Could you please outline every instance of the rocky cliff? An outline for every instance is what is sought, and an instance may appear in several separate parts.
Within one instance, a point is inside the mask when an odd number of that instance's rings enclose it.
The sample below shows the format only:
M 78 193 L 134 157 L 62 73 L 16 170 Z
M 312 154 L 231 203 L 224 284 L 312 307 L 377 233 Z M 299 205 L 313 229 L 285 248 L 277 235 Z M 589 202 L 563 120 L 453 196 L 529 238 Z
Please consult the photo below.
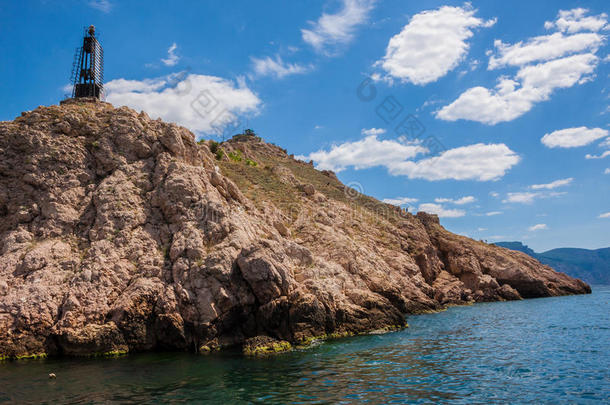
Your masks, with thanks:
M 406 314 L 439 309 L 448 304 L 515 299 L 590 292 L 587 284 L 557 272 L 526 255 L 455 235 L 442 228 L 437 217 L 420 213 L 416 217 L 343 186 L 331 172 L 321 172 L 254 136 L 239 136 L 220 145 L 207 141 L 198 144 L 190 131 L 123 107 L 116 109 L 108 103 L 67 101 L 60 106 L 40 107 L 0 126 L 0 358 L 52 354 L 83 355 L 159 349 L 208 350 L 231 345 L 256 346 L 256 341 L 306 342 L 312 337 L 342 335 L 403 327 Z

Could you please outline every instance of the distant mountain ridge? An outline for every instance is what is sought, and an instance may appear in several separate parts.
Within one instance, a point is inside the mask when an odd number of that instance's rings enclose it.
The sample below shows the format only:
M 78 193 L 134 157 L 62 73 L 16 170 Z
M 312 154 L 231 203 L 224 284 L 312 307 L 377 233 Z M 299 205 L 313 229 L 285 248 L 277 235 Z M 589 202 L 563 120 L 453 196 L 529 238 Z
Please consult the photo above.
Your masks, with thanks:
M 520 251 L 527 254 L 543 263 L 552 267 L 556 270 L 567 274 L 573 277 L 579 278 L 591 284 L 610 284 L 610 248 L 605 248 L 593 250 L 574 248 L 559 248 L 540 253 L 537 253 L 526 245 L 520 242 L 496 242 L 495 245 L 514 250 Z

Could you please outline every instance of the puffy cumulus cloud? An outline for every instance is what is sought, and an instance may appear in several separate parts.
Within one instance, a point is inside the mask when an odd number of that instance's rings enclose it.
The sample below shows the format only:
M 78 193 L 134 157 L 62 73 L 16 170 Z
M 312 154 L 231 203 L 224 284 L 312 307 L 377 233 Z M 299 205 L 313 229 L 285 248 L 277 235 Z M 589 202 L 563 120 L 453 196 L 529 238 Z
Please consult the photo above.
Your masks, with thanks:
M 608 28 L 607 23 L 607 14 L 603 13 L 596 16 L 587 16 L 589 10 L 584 8 L 576 8 L 569 10 L 560 10 L 555 21 L 547 21 L 544 25 L 546 29 L 552 29 L 554 28 L 562 32 L 573 33 L 581 31 L 592 31 L 596 32 Z
M 564 192 L 511 192 L 513 193 L 508 193 L 506 198 L 502 203 L 510 203 L 531 204 L 538 199 L 554 197 L 561 196 L 567 194 Z
M 321 150 L 298 158 L 306 161 L 313 160 L 319 169 L 333 170 L 338 172 L 347 168 L 363 169 L 378 166 L 385 167 L 391 175 L 404 176 L 415 179 L 436 180 L 471 180 L 486 181 L 499 179 L 511 168 L 520 161 L 520 157 L 504 144 L 475 144 L 447 150 L 437 156 L 416 160 L 412 160 L 418 155 L 429 151 L 425 148 L 416 144 L 407 145 L 393 140 L 379 140 L 374 134 L 361 140 L 332 146 L 329 150 Z
M 368 129 L 362 129 L 361 134 L 368 136 L 373 135 L 381 135 L 385 133 L 386 133 L 386 129 L 378 128 L 372 128 Z
M 403 27 L 402 31 L 391 38 L 387 46 L 385 56 L 375 64 L 383 69 L 389 79 L 398 79 L 403 82 L 408 82 L 419 85 L 423 85 L 435 81 L 455 68 L 464 58 L 469 48 L 467 40 L 473 36 L 473 28 L 488 27 L 494 24 L 495 20 L 485 21 L 474 16 L 477 11 L 468 6 L 460 7 L 443 6 L 438 9 L 425 11 L 415 15 L 411 18 L 408 24 Z
M 514 76 L 500 76 L 494 89 L 478 86 L 465 90 L 456 100 L 436 111 L 436 117 L 445 121 L 468 120 L 475 121 L 490 125 L 513 120 L 531 110 L 535 104 L 548 100 L 555 90 L 570 87 L 592 80 L 600 59 L 596 54 L 605 43 L 607 37 L 597 32 L 605 26 L 606 14 L 592 17 L 586 17 L 587 9 L 561 11 L 556 21 L 545 25 L 558 31 L 548 35 L 534 37 L 514 44 L 508 44 L 499 40 L 495 41 L 495 52 L 491 52 L 488 69 L 494 69 L 507 66 L 515 66 L 520 68 Z
M 307 156 L 298 156 L 303 160 L 313 160 L 319 169 L 340 171 L 350 167 L 357 169 L 364 169 L 377 166 L 385 167 L 392 176 L 406 176 L 413 179 L 438 180 L 471 180 L 486 181 L 499 179 L 512 167 L 518 163 L 520 159 L 518 155 L 503 144 L 475 144 L 447 150 L 437 156 L 417 160 L 413 160 L 416 156 L 427 152 L 426 148 L 416 144 L 406 145 L 393 140 L 379 140 L 374 134 L 359 141 L 334 145 L 327 151 L 322 149 Z
M 165 59 L 161 59 L 162 63 L 167 66 L 175 66 L 178 62 L 180 58 L 179 57 L 175 52 L 177 48 L 177 44 L 173 43 L 168 49 L 167 54 L 168 52 L 168 57 Z
M 580 33 L 566 36 L 562 33 L 554 33 L 554 34 L 536 37 L 532 38 L 525 42 L 522 41 L 512 45 L 504 43 L 500 40 L 496 40 L 494 44 L 497 54 L 490 57 L 489 61 L 488 70 L 496 69 L 507 65 L 516 66 L 522 66 L 534 62 L 555 59 L 570 54 L 586 51 L 593 53 L 597 52 L 598 49 L 604 42 L 605 37 L 597 33 Z
M 547 100 L 556 89 L 571 87 L 577 83 L 582 83 L 588 80 L 587 76 L 593 72 L 598 64 L 599 58 L 592 53 L 575 55 L 535 65 L 526 66 L 520 69 L 514 80 L 504 77 L 500 78 L 495 89 L 490 89 L 479 86 L 468 89 L 449 105 L 443 107 L 435 113 L 437 118 L 448 121 L 455 121 L 461 119 L 475 121 L 490 125 L 513 120 L 529 111 L 536 103 Z
M 610 212 L 606 212 L 608 213 L 603 213 L 599 215 L 599 218 L 610 218 Z
M 427 152 L 427 149 L 417 145 L 405 145 L 399 142 L 392 140 L 379 140 L 376 135 L 370 135 L 358 141 L 352 142 L 347 142 L 337 145 L 333 145 L 328 151 L 322 150 L 311 153 L 308 157 L 302 156 L 297 157 L 303 160 L 313 160 L 319 169 L 324 170 L 332 170 L 338 172 L 344 170 L 348 167 L 353 167 L 356 169 L 364 169 L 379 166 L 387 166 L 413 158 L 419 154 Z
M 124 105 L 139 110 L 146 111 L 150 116 L 155 118 L 159 117 L 167 121 L 176 123 L 184 126 L 195 132 L 210 134 L 219 132 L 236 122 L 239 115 L 249 113 L 257 113 L 262 103 L 256 94 L 248 88 L 243 80 L 233 81 L 213 76 L 180 73 L 154 79 L 134 80 L 116 79 L 105 84 L 106 98 L 108 102 L 118 106 Z
M 472 196 L 466 196 L 458 199 L 444 198 L 436 198 L 435 201 L 437 203 L 450 203 L 458 205 L 463 205 L 472 203 L 476 201 L 476 198 Z
M 530 188 L 535 190 L 546 189 L 553 189 L 571 184 L 573 180 L 573 178 L 568 178 L 564 179 L 560 179 L 546 184 L 538 184 L 530 186 Z
M 571 87 L 577 83 L 583 83 L 591 79 L 584 76 L 593 72 L 600 58 L 590 53 L 584 53 L 571 56 L 536 65 L 527 66 L 519 70 L 516 76 L 523 88 L 535 89 L 546 94 L 550 94 L 554 89 Z
M 342 0 L 342 7 L 338 12 L 333 14 L 323 13 L 321 17 L 315 22 L 309 22 L 310 28 L 301 30 L 302 38 L 305 42 L 312 46 L 317 52 L 330 55 L 336 52 L 336 47 L 342 45 L 349 43 L 353 39 L 356 28 L 360 25 L 366 22 L 371 11 L 374 7 L 376 0 Z
M 545 224 L 537 224 L 528 228 L 529 231 L 535 231 L 544 230 L 548 229 L 548 226 Z
M 413 204 L 419 201 L 418 200 L 417 198 L 403 197 L 398 197 L 396 198 L 391 198 L 383 199 L 383 202 L 386 203 L 398 206 Z
M 546 134 L 541 138 L 541 142 L 546 146 L 550 148 L 571 148 L 584 146 L 604 137 L 608 136 L 609 131 L 601 128 L 589 128 L 582 126 L 580 127 L 568 128 L 551 132 Z
M 306 66 L 298 64 L 284 62 L 279 55 L 276 55 L 275 60 L 268 56 L 265 58 L 261 58 L 251 57 L 254 73 L 258 76 L 271 76 L 280 79 L 287 76 L 306 73 L 312 70 L 312 66 Z
M 442 218 L 456 218 L 465 216 L 466 214 L 465 210 L 455 209 L 448 209 L 444 207 L 440 204 L 429 203 L 419 204 L 418 211 L 422 211 L 431 214 L 435 214 Z
M 448 150 L 437 156 L 417 161 L 410 161 L 398 162 L 388 167 L 391 175 L 405 175 L 409 177 L 430 180 L 472 180 L 485 181 L 496 180 L 504 176 L 506 172 L 520 161 L 520 157 L 504 144 L 484 144 L 480 143 Z

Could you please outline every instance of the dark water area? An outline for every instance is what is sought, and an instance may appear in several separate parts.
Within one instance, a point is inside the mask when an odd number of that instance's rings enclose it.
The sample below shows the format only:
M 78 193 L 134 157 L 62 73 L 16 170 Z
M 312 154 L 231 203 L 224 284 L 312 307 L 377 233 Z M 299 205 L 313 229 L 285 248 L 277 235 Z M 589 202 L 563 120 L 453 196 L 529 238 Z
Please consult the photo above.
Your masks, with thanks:
M 341 339 L 323 343 L 308 349 L 261 359 L 246 358 L 236 351 L 207 355 L 176 353 L 140 354 L 111 359 L 54 359 L 0 362 L 0 402 L 13 403 L 227 403 L 490 403 L 609 403 L 610 396 L 610 286 L 595 286 L 591 295 L 539 299 L 451 308 L 442 313 L 409 317 L 410 328 L 398 332 Z M 58 375 L 54 381 L 48 378 L 49 372 Z

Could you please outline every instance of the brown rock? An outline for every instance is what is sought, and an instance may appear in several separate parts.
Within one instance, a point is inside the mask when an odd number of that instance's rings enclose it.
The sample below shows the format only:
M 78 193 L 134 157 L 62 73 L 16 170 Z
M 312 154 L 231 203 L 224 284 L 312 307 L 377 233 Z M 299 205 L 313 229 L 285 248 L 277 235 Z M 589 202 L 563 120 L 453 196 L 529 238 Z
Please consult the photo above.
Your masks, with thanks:
M 315 189 L 313 185 L 309 184 L 306 184 L 302 186 L 302 189 L 305 194 L 309 196 L 311 196 L 315 194 Z
M 518 300 L 522 299 L 522 298 L 518 292 L 518 291 L 511 287 L 507 284 L 503 284 L 500 288 L 498 292 L 501 297 L 507 300 Z

